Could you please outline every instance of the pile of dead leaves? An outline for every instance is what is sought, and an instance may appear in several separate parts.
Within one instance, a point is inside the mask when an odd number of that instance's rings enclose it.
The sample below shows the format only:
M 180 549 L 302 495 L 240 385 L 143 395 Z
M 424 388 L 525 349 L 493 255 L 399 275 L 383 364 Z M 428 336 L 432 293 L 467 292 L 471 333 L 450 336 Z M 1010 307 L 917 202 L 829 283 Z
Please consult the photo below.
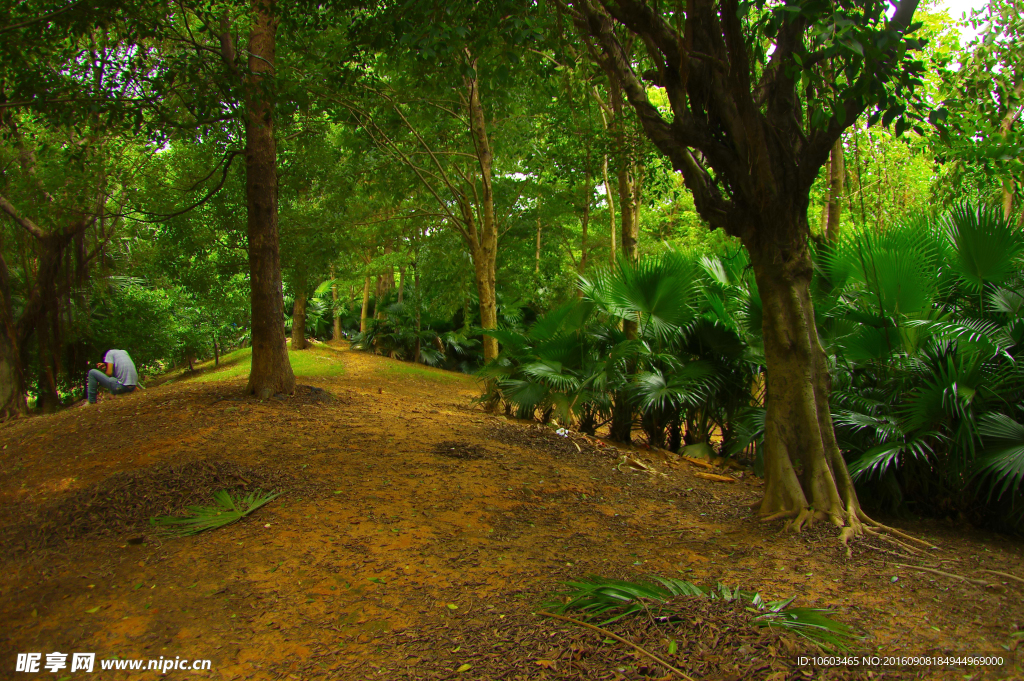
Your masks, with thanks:
M 150 517 L 165 515 L 181 515 L 188 506 L 209 504 L 215 492 L 221 490 L 250 490 L 279 491 L 297 488 L 295 478 L 264 467 L 255 469 L 224 461 L 200 460 L 180 463 L 165 464 L 127 472 L 118 472 L 91 486 L 68 493 L 55 502 L 40 509 L 37 515 L 19 528 L 6 528 L 8 548 L 19 549 L 53 546 L 65 541 L 86 536 L 123 535 L 148 530 Z

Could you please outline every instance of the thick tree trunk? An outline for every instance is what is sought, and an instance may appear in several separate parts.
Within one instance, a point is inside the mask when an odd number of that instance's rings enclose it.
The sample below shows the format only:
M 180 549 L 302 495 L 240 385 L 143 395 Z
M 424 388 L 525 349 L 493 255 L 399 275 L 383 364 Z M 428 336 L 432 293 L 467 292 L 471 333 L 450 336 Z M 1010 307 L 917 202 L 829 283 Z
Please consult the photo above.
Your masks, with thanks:
M 763 330 L 767 375 L 765 451 L 765 494 L 758 511 L 764 517 L 791 517 L 796 529 L 815 518 L 827 518 L 838 526 L 847 526 L 850 532 L 858 532 L 863 519 L 855 490 L 835 439 L 829 406 L 830 381 L 825 356 L 818 337 L 810 293 L 812 263 L 806 245 L 794 249 L 795 253 L 780 254 L 774 247 L 762 250 L 755 244 L 747 244 L 763 306 Z
M 0 420 L 10 417 L 23 415 L 27 413 L 27 409 L 22 378 L 19 370 L 18 353 L 15 347 L 11 345 L 10 338 L 4 333 L 0 333 Z
M 272 99 L 264 90 L 266 78 L 274 74 L 276 21 L 274 0 L 252 0 L 253 24 L 250 35 L 248 66 L 252 74 L 246 85 L 246 191 L 248 215 L 247 224 L 250 272 L 252 323 L 252 361 L 247 390 L 265 400 L 276 393 L 293 393 L 295 378 L 288 358 L 284 326 L 283 294 L 279 249 L 278 216 L 278 184 L 276 168 L 276 144 L 272 112 Z
M 367 329 L 368 308 L 369 302 L 370 276 L 367 275 L 364 279 L 364 284 L 363 288 L 361 314 L 360 319 L 360 332 L 365 333 Z
M 305 336 L 305 329 L 307 318 L 306 310 L 307 308 L 307 300 L 305 292 L 297 292 L 295 296 L 292 318 L 292 350 L 302 350 L 307 348 L 307 344 Z
M 18 358 L 17 331 L 13 316 L 9 274 L 6 262 L 0 251 L 0 420 L 10 417 L 23 415 L 27 413 L 24 388 L 24 380 Z

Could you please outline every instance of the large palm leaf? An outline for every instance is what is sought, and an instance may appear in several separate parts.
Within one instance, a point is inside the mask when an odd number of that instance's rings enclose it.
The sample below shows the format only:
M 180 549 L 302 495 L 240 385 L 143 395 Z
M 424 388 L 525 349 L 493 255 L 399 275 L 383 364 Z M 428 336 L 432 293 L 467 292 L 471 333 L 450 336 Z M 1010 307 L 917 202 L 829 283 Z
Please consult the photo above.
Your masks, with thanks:
M 1019 229 L 1003 216 L 1002 211 L 995 206 L 976 208 L 966 203 L 953 209 L 945 221 L 947 235 L 956 253 L 953 266 L 969 287 L 979 291 L 987 284 L 1002 284 L 1018 270 L 1020 256 L 1024 251 L 1024 237 Z

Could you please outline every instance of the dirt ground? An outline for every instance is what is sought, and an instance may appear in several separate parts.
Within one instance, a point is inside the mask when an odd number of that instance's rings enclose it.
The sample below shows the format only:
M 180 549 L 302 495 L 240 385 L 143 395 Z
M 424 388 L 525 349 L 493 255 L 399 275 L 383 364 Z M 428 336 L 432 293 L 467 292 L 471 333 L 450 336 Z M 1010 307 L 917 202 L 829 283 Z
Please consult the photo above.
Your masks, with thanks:
M 15 673 L 17 653 L 94 652 L 98 658 L 211 659 L 210 671 L 169 671 L 167 677 L 227 679 L 670 679 L 683 677 L 607 635 L 535 614 L 564 581 L 592 574 L 632 580 L 658 575 L 760 591 L 766 600 L 797 597 L 796 605 L 827 608 L 865 637 L 852 645 L 857 656 L 1001 655 L 1003 667 L 917 667 L 905 665 L 841 668 L 798 664 L 816 650 L 799 638 L 749 626 L 750 614 L 737 605 L 690 598 L 669 622 L 640 617 L 607 626 L 695 679 L 885 678 L 1024 678 L 1016 646 L 1024 620 L 1022 546 L 1018 540 L 952 524 L 890 521 L 939 548 L 918 553 L 879 538 L 858 541 L 848 559 L 834 529 L 819 526 L 798 535 L 754 519 L 747 505 L 759 498 L 762 482 L 748 474 L 732 484 L 697 477 L 703 469 L 658 452 L 629 450 L 658 474 L 619 464 L 624 452 L 577 434 L 562 438 L 550 428 L 485 413 L 471 401 L 479 393 L 474 379 L 339 349 L 346 370 L 340 377 L 301 379 L 296 395 L 261 402 L 241 395 L 245 380 L 209 382 L 182 381 L 103 401 L 98 406 L 0 424 L 0 679 L 155 678 L 156 672 L 99 671 Z M 169 538 L 151 529 L 145 519 L 207 502 L 213 490 L 283 489 L 284 494 L 240 523 L 190 538 Z

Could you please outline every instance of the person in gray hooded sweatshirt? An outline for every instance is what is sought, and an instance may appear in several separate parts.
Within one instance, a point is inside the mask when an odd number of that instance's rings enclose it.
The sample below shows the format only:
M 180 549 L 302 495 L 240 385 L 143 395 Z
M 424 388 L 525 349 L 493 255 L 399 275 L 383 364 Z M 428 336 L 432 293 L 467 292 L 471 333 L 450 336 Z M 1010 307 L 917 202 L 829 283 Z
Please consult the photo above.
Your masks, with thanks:
M 131 393 L 136 390 L 138 383 L 138 377 L 135 365 L 126 351 L 117 349 L 110 349 L 103 355 L 103 362 L 97 364 L 97 368 L 89 370 L 87 381 L 87 404 L 96 404 L 98 388 L 102 386 L 114 395 Z

